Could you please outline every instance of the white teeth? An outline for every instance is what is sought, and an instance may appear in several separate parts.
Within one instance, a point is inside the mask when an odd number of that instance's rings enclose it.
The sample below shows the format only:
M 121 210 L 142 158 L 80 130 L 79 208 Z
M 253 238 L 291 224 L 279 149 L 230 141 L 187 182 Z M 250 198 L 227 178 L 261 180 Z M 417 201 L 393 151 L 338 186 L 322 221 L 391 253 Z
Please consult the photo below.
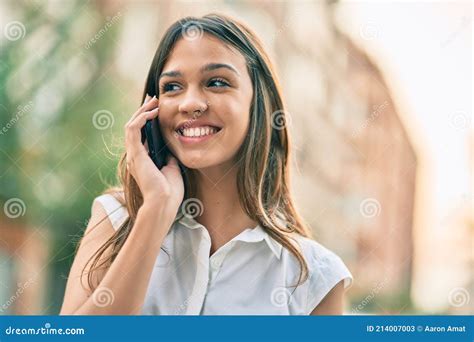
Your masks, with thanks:
M 197 137 L 204 136 L 216 133 L 217 132 L 216 128 L 215 128 L 208 126 L 205 126 L 201 127 L 189 128 L 185 128 L 181 131 L 183 136 L 192 137 Z

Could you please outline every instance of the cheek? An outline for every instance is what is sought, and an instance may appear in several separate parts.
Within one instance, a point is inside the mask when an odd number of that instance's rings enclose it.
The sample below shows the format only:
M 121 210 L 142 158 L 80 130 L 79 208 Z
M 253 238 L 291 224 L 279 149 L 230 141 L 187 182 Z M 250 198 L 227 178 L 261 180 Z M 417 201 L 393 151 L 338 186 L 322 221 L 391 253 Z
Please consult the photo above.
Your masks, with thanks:
M 226 111 L 223 111 L 224 114 L 227 113 L 227 118 L 224 118 L 224 120 L 228 121 L 235 131 L 241 133 L 242 131 L 246 131 L 249 123 L 250 117 L 250 110 L 249 105 L 243 104 L 242 101 L 235 101 L 227 103 Z
M 160 106 L 159 114 L 158 119 L 159 117 L 160 124 L 164 127 L 171 128 L 172 130 L 173 120 L 173 116 L 176 111 L 177 106 L 174 104 L 172 100 L 166 99 L 160 99 L 159 108 Z
M 239 113 L 226 120 L 226 130 L 224 138 L 225 142 L 224 145 L 232 148 L 233 149 L 240 147 L 244 141 L 248 131 L 249 123 L 249 118 L 248 113 Z

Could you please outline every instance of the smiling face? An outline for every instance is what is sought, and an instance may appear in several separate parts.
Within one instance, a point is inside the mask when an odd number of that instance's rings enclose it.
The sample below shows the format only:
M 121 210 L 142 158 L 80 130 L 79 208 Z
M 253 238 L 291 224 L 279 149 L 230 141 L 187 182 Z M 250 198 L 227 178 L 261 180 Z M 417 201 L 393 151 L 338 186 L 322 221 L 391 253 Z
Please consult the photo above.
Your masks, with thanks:
M 163 68 L 159 81 L 160 119 L 161 131 L 171 151 L 187 168 L 201 169 L 220 165 L 233 164 L 237 152 L 243 143 L 248 130 L 251 104 L 253 94 L 252 83 L 247 70 L 246 60 L 242 54 L 226 45 L 219 39 L 205 33 L 201 38 L 192 40 L 180 39 L 175 45 Z

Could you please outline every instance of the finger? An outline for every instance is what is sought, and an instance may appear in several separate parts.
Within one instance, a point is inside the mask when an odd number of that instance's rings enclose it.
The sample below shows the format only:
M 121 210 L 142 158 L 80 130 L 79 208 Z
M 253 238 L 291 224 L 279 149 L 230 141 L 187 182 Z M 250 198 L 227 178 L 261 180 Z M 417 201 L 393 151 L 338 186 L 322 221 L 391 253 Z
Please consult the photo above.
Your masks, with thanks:
M 137 112 L 142 112 L 149 111 L 153 109 L 157 106 L 158 106 L 159 101 L 156 97 L 156 95 L 152 97 L 147 101 L 145 102 L 144 103 Z
M 172 154 L 168 154 L 166 158 L 166 164 L 168 165 L 173 163 L 177 164 L 177 160 L 176 159 Z
M 133 137 L 136 135 L 140 136 L 139 142 L 142 144 L 141 139 L 142 129 L 145 125 L 148 120 L 151 120 L 155 118 L 159 115 L 159 107 L 156 108 L 150 111 L 144 112 L 138 115 L 133 121 L 129 122 L 126 126 L 126 135 Z
M 156 98 L 155 96 L 151 97 L 148 94 L 143 104 L 131 117 L 129 120 L 129 122 L 133 121 L 136 117 L 145 111 L 147 111 L 151 110 L 155 107 L 156 107 L 158 103 Z M 148 96 L 148 100 L 147 98 Z
M 159 101 L 156 97 L 156 96 L 151 97 L 147 102 L 146 98 L 145 101 L 143 105 L 132 115 L 128 122 L 132 122 L 137 116 L 146 111 L 148 111 L 152 110 L 159 105 Z
M 131 123 L 131 125 L 135 125 L 139 126 L 140 129 L 144 126 L 147 120 L 151 120 L 159 115 L 159 107 L 157 107 L 153 109 L 152 110 L 143 112 L 138 115 L 137 116 Z
M 159 108 L 156 108 L 150 111 L 144 112 L 137 116 L 133 121 L 129 122 L 126 126 L 126 132 L 125 136 L 126 138 L 126 142 L 132 151 L 136 152 L 143 148 L 144 145 L 141 142 L 141 129 L 145 124 L 147 120 L 150 120 L 158 116 L 159 112 Z
M 167 163 L 161 170 L 161 171 L 165 176 L 167 179 L 172 180 L 178 181 L 182 177 L 180 173 L 181 173 L 180 167 L 179 166 L 178 161 L 175 156 L 170 156 Z
M 144 101 L 142 105 L 146 104 L 151 98 L 151 96 L 147 94 L 146 95 Z
M 178 161 L 173 155 L 169 160 L 167 165 L 174 167 L 179 168 L 178 163 Z

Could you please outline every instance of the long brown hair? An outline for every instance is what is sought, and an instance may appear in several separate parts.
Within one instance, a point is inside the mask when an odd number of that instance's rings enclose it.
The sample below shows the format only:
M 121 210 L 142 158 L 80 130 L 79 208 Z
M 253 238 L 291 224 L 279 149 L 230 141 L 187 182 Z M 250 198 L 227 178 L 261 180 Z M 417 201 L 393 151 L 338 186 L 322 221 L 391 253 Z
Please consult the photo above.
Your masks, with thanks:
M 165 33 L 158 47 L 149 71 L 143 94 L 142 104 L 147 94 L 159 96 L 158 85 L 158 78 L 169 55 L 177 41 L 186 35 L 194 36 L 206 33 L 219 39 L 226 44 L 238 50 L 246 59 L 248 72 L 252 81 L 253 91 L 249 128 L 246 138 L 237 154 L 238 166 L 237 181 L 240 203 L 248 216 L 259 223 L 271 237 L 283 245 L 297 260 L 300 266 L 300 273 L 296 286 L 308 279 L 308 269 L 305 259 L 291 236 L 296 233 L 306 237 L 311 237 L 310 230 L 296 211 L 290 192 L 289 175 L 290 153 L 290 144 L 287 126 L 289 119 L 282 98 L 279 84 L 272 64 L 257 36 L 246 26 L 227 16 L 213 13 L 200 18 L 186 17 L 172 24 Z M 98 270 L 110 267 L 130 233 L 137 216 L 137 212 L 144 200 L 137 184 L 126 168 L 126 152 L 120 158 L 118 169 L 118 176 L 121 186 L 108 188 L 104 193 L 112 194 L 127 208 L 129 216 L 109 240 L 94 253 L 84 268 L 83 275 L 86 270 L 87 264 L 92 263 L 87 278 L 90 289 L 94 290 L 93 273 Z M 185 194 L 184 199 L 193 197 L 195 193 L 195 185 L 190 173 L 184 170 Z M 106 250 L 111 250 L 110 254 L 105 254 Z M 124 197 L 119 196 L 123 191 Z

